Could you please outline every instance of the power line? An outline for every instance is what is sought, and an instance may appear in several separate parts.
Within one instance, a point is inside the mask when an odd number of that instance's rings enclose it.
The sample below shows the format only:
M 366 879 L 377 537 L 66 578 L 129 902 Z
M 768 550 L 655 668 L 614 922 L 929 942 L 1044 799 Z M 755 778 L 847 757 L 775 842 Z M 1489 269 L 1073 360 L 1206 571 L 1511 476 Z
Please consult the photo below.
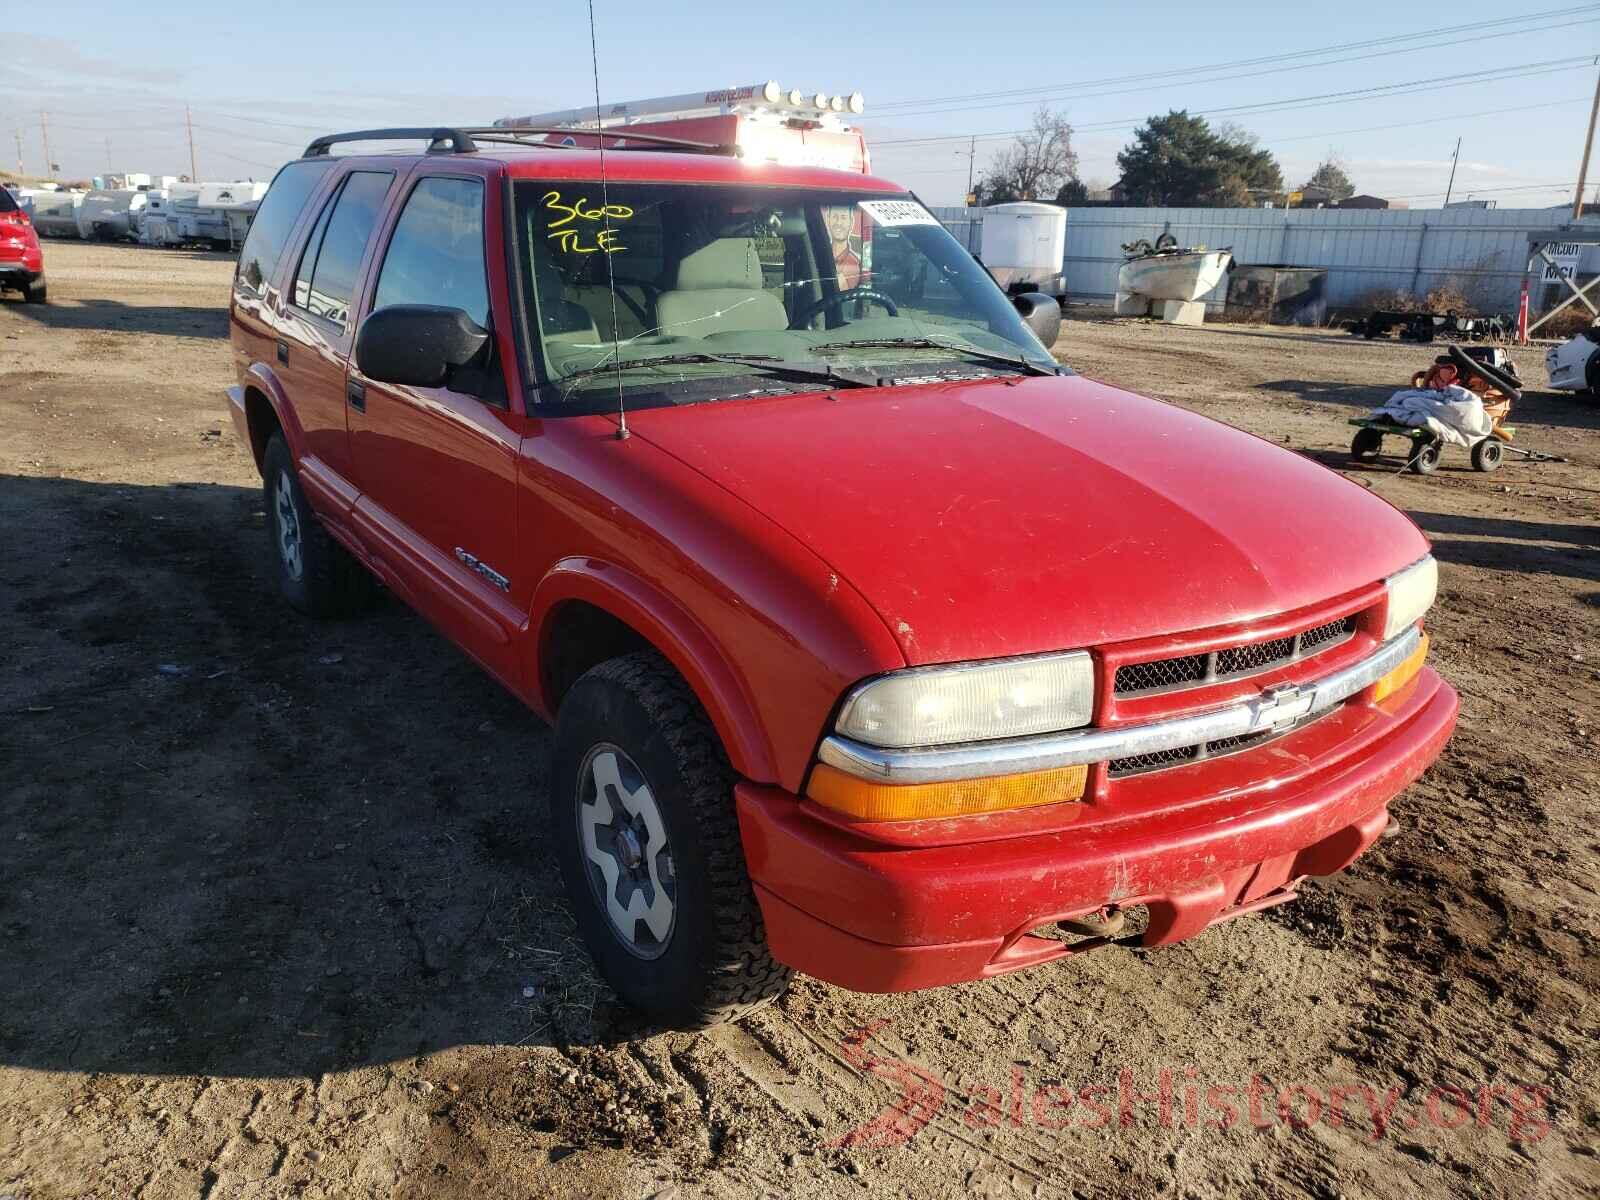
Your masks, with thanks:
M 1007 97 L 1033 97 L 1043 93 L 1059 92 L 1065 88 L 1078 89 L 1152 80 L 1169 80 L 1183 76 L 1224 71 L 1376 47 L 1392 47 L 1402 42 L 1424 41 L 1441 35 L 1435 26 L 1427 30 L 1329 46 L 1172 70 L 1164 70 L 1081 81 L 1075 84 L 1040 85 L 1028 88 L 931 97 L 883 102 L 875 106 L 877 111 L 902 111 L 918 105 L 951 104 L 961 108 L 975 101 Z M 1600 4 L 1561 8 L 1455 26 L 1451 34 L 1493 29 L 1551 18 L 1564 18 L 1600 8 Z M 1406 53 L 1427 47 L 1411 46 Z
M 1526 63 L 1480 72 L 1467 77 L 1455 74 L 1351 90 L 1193 111 L 1191 115 L 1212 117 L 1239 114 L 1257 115 L 1268 112 L 1348 103 L 1364 99 L 1402 95 L 1421 90 L 1441 90 L 1448 87 L 1481 86 L 1486 83 L 1553 73 L 1589 65 L 1593 56 L 1584 55 L 1536 63 Z M 876 140 L 874 146 L 910 145 L 1013 137 L 1029 131 L 1023 128 L 974 134 L 968 133 Z M 1074 132 L 1115 131 L 1137 128 L 1148 117 L 1129 117 L 1074 126 Z
M 1261 139 L 1261 145 L 1268 148 L 1289 142 L 1331 139 L 1367 132 L 1386 132 L 1397 129 L 1448 122 L 1453 124 L 1486 117 L 1499 117 L 1512 113 L 1568 106 L 1579 103 L 1590 103 L 1590 96 L 1575 96 L 1567 99 L 1430 118 L 1413 121 L 1389 123 L 1385 125 Z M 948 170 L 919 172 L 925 174 L 957 174 L 964 168 L 952 168 Z M 885 143 L 874 143 L 874 154 L 878 153 L 877 147 Z M 901 153 L 914 152 L 916 148 L 912 148 Z

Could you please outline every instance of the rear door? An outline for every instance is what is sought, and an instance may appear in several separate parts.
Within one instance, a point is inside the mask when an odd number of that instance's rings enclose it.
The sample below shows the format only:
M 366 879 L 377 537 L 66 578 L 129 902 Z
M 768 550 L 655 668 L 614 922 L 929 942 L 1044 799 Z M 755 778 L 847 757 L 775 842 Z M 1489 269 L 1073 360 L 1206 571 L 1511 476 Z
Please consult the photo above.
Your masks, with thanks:
M 293 403 L 304 432 L 300 469 L 312 474 L 328 473 L 318 480 L 346 494 L 353 474 L 346 422 L 346 362 L 354 338 L 352 304 L 367 265 L 372 239 L 396 175 L 393 171 L 358 169 L 348 172 L 324 202 L 285 286 L 276 373 Z
M 415 389 L 364 379 L 352 360 L 349 383 L 361 399 L 347 411 L 355 475 L 361 494 L 354 516 L 358 532 L 390 583 L 406 591 L 414 605 L 511 686 L 520 686 L 511 639 L 528 607 L 532 581 L 517 576 L 516 486 L 521 419 L 511 412 L 498 362 L 449 387 Z M 364 313 L 395 304 L 425 304 L 459 308 L 484 329 L 492 329 L 485 235 L 498 215 L 499 196 L 480 175 L 428 174 L 414 178 L 383 247 Z

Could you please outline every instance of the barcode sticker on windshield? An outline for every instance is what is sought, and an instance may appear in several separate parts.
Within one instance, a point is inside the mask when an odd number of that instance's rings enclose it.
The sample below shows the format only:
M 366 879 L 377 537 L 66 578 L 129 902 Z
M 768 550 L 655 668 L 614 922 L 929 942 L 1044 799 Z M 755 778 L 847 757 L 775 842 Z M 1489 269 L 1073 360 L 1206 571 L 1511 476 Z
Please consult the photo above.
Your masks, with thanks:
M 858 202 L 860 208 L 866 212 L 877 225 L 888 227 L 915 225 L 938 225 L 939 221 L 918 202 L 907 200 L 874 200 Z

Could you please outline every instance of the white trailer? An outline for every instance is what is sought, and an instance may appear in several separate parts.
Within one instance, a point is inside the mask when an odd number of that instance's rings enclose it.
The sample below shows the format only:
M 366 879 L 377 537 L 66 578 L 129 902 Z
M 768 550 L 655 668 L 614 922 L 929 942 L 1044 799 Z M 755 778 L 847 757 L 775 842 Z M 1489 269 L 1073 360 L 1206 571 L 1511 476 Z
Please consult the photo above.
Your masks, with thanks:
M 990 206 L 982 209 L 982 263 L 996 281 L 1010 296 L 1034 291 L 1049 295 L 1064 304 L 1067 294 L 1064 267 L 1066 209 L 1056 205 L 1032 202 L 1014 202 Z
M 80 236 L 77 215 L 86 194 L 80 191 L 52 190 L 39 189 L 34 192 L 34 227 L 41 236 L 78 238 Z

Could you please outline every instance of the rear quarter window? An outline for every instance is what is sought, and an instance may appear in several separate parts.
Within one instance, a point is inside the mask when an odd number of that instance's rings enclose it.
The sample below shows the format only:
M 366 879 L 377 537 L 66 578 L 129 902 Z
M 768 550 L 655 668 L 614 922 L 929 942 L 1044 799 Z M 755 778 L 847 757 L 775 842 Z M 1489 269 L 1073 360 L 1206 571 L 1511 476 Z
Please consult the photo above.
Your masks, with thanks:
M 0 185 L 0 212 L 5 212 L 18 211 L 19 207 L 8 188 Z
M 259 297 L 272 279 L 301 213 L 323 175 L 334 164 L 331 159 L 307 160 L 290 163 L 280 170 L 258 208 L 241 252 L 236 278 L 236 290 Z

